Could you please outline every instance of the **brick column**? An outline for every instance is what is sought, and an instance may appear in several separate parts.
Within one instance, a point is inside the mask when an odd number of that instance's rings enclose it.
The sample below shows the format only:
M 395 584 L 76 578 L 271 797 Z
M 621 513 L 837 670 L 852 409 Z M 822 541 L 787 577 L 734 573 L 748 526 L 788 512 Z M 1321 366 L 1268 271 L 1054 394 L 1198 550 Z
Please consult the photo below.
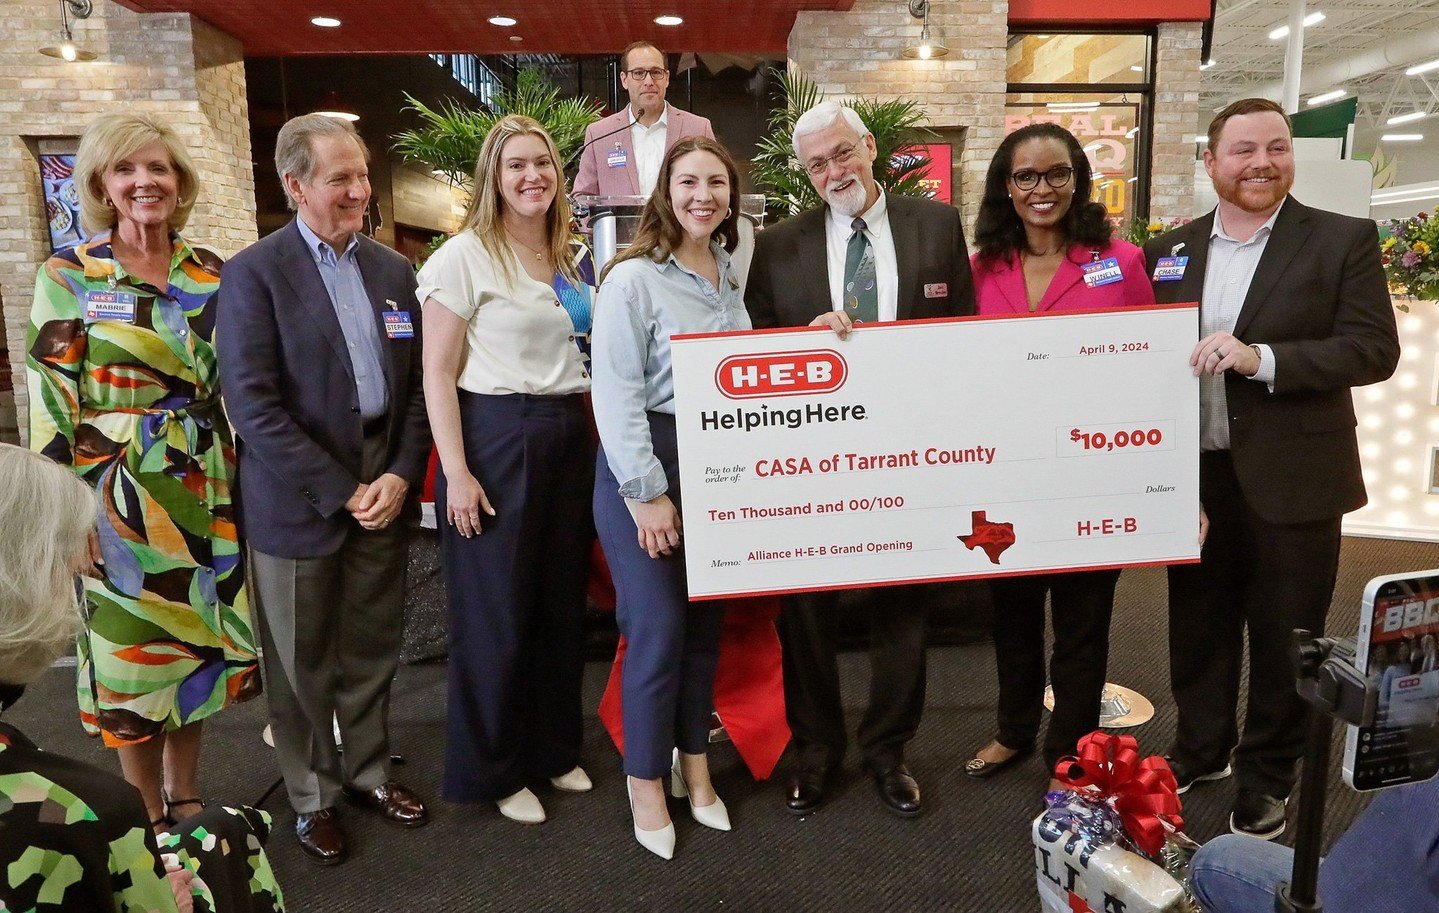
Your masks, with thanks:
M 1193 140 L 1198 131 L 1201 78 L 1201 26 L 1197 23 L 1162 23 L 1158 31 L 1153 148 L 1151 175 L 1151 217 L 1157 219 L 1190 218 L 1194 217 L 1194 163 L 1197 146 Z
M 171 125 L 186 144 L 199 172 L 201 194 L 185 230 L 188 238 L 229 256 L 257 238 L 244 73 L 240 42 L 187 14 L 137 14 L 114 3 L 97 3 L 92 18 L 73 24 L 77 44 L 100 55 L 95 62 L 69 64 L 37 54 L 38 47 L 55 43 L 60 24 L 58 5 L 48 0 L 6 0 L 0 15 L 0 314 L 14 375 L 18 424 L 23 439 L 28 422 L 23 348 L 36 271 L 49 252 L 49 237 L 37 157 L 42 142 L 74 142 L 94 116 L 115 111 L 149 112 Z M 0 428 L 10 417 L 0 416 Z
M 1003 136 L 1003 114 L 1006 84 L 1007 0 L 930 0 L 930 34 L 950 47 L 948 57 L 926 61 L 905 59 L 901 50 L 918 39 L 922 24 L 911 17 L 903 0 L 857 0 L 848 12 L 799 12 L 788 42 L 789 68 L 814 80 L 827 97 L 865 96 L 881 99 L 910 98 L 919 102 L 933 128 L 963 128 L 963 148 L 958 152 L 963 181 L 954 190 L 967 232 L 972 227 L 983 192 L 984 175 L 991 157 Z

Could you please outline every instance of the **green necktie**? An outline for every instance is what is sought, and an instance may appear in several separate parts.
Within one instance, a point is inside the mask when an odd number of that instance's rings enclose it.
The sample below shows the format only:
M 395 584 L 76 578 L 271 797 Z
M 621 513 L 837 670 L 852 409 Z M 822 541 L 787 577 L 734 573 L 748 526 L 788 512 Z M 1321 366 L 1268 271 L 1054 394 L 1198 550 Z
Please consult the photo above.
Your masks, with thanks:
M 877 280 L 874 251 L 865 233 L 866 224 L 862 218 L 855 218 L 852 223 L 853 233 L 848 243 L 844 279 L 844 309 L 855 322 L 878 322 Z

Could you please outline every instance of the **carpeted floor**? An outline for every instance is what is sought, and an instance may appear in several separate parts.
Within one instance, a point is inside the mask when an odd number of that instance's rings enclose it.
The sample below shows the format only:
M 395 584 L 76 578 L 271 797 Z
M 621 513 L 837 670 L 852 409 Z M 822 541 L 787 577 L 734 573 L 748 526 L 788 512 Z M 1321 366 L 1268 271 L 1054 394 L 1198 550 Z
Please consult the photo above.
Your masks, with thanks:
M 540 791 L 551 820 L 535 828 L 508 822 L 491 807 L 459 807 L 437 800 L 444 728 L 445 666 L 441 659 L 403 667 L 395 684 L 392 712 L 394 747 L 408 759 L 397 775 L 432 800 L 433 822 L 416 832 L 395 830 L 352 808 L 341 810 L 355 853 L 347 865 L 326 869 L 308 864 L 291 837 L 293 818 L 281 789 L 265 805 L 277 822 L 268 850 L 294 912 L 726 910 L 761 911 L 947 911 L 1001 913 L 1037 910 L 1028 827 L 1047 779 L 1038 759 L 983 784 L 963 775 L 963 762 L 992 734 L 995 693 L 992 650 L 988 644 L 931 648 L 927 714 L 907 758 L 922 787 L 926 812 L 917 820 L 900 820 L 882 808 L 854 755 L 835 798 L 812 817 L 793 819 L 781 806 L 781 780 L 754 784 L 729 745 L 717 745 L 711 756 L 717 789 L 729 806 L 735 830 L 725 834 L 699 827 L 673 802 L 679 841 L 675 860 L 666 863 L 639 848 L 633 838 L 616 755 L 592 713 L 587 722 L 586 765 L 597 785 L 587 796 Z M 1128 570 L 1121 580 L 1113 629 L 1109 680 L 1137 689 L 1156 703 L 1156 719 L 1132 731 L 1146 751 L 1161 754 L 1173 733 L 1173 707 L 1168 695 L 1162 570 Z M 202 780 L 207 800 L 254 802 L 277 776 L 269 750 L 259 740 L 265 708 L 258 700 L 220 715 L 207 725 Z M 53 670 L 6 716 L 44 747 L 119 770 L 113 755 L 79 734 L 70 670 Z M 1353 633 L 1363 584 L 1374 575 L 1439 566 L 1439 548 L 1429 544 L 1346 538 L 1329 632 Z M 1187 831 L 1200 842 L 1224 829 L 1234 781 L 1198 785 L 1186 798 Z M 1334 773 L 1325 828 L 1331 840 L 1359 810 L 1363 800 L 1341 784 Z M 847 707 L 856 717 L 867 692 L 867 669 L 862 654 L 846 654 L 841 667 Z M 608 668 L 594 661 L 585 670 L 585 706 L 596 706 Z

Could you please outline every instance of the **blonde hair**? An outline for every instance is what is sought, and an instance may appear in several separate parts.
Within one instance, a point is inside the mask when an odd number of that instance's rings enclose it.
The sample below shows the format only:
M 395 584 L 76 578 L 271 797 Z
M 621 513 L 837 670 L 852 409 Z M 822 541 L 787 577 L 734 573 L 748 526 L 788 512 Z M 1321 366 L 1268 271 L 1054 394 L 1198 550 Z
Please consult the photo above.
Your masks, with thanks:
M 197 199 L 199 183 L 196 169 L 174 130 L 150 116 L 134 114 L 108 114 L 93 120 L 82 135 L 76 159 L 74 182 L 79 197 L 82 226 L 91 233 L 112 229 L 116 226 L 116 211 L 106 203 L 103 181 L 105 173 L 117 163 L 150 143 L 158 142 L 165 147 L 178 178 L 178 201 L 169 227 L 178 232 L 184 227 Z
M 95 494 L 68 469 L 46 457 L 13 445 L 0 444 L 0 478 L 7 480 L 0 487 L 0 681 L 23 685 L 43 672 L 54 659 L 66 651 L 83 625 L 72 569 L 88 548 L 88 535 L 96 527 L 97 503 Z
M 503 220 L 503 200 L 500 190 L 501 160 L 504 147 L 511 138 L 527 135 L 538 136 L 544 144 L 554 166 L 556 186 L 554 198 L 546 216 L 549 253 L 560 272 L 572 282 L 579 282 L 570 251 L 570 207 L 566 197 L 561 161 L 554 141 L 539 122 L 527 116 L 515 114 L 503 117 L 491 128 L 478 155 L 473 178 L 473 194 L 459 229 L 473 231 L 499 268 L 506 281 L 512 283 L 515 279 L 512 266 L 514 255 L 506 241 Z

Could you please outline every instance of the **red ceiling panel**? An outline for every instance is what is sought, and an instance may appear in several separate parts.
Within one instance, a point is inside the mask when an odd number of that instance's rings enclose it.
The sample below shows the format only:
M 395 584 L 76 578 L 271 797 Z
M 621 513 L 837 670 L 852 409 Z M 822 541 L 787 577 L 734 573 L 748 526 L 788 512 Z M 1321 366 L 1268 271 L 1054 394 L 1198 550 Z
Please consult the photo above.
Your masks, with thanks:
M 597 54 L 617 52 L 635 39 L 649 39 L 665 50 L 782 55 L 797 12 L 805 10 L 848 10 L 854 0 L 477 0 L 411 0 L 399 3 L 362 0 L 116 0 L 138 12 L 190 12 L 242 41 L 247 57 L 350 53 L 369 54 L 465 53 L 486 54 L 531 53 Z M 653 18 L 666 14 L 680 15 L 685 22 L 676 28 L 656 25 Z M 311 25 L 311 16 L 337 17 L 343 24 L 336 29 Z M 489 16 L 504 15 L 518 20 L 516 25 L 505 29 L 488 24 Z M 896 18 L 908 18 L 900 7 Z

